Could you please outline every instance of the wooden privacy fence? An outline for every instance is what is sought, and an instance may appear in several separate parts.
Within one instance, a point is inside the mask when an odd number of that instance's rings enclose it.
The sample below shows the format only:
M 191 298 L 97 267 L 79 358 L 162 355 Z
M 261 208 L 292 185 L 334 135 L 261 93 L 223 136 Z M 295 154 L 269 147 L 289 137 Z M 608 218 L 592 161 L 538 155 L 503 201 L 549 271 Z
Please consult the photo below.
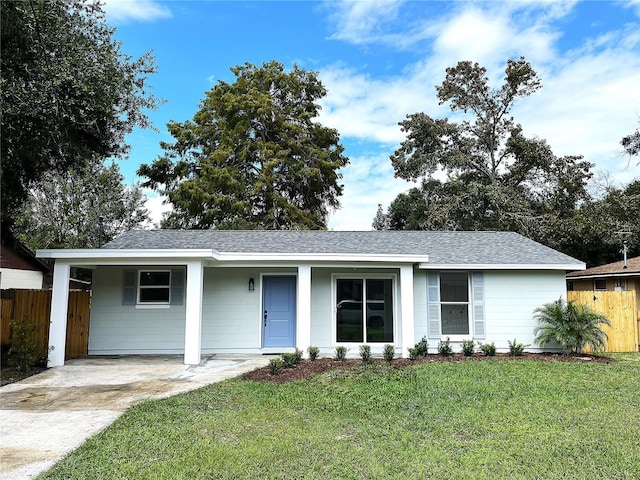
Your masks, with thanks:
M 29 318 L 35 324 L 38 343 L 42 346 L 42 355 L 47 354 L 51 305 L 51 290 L 11 290 L 2 292 L 0 326 L 0 341 L 2 346 L 11 345 L 11 334 L 10 323 L 12 319 L 19 321 Z M 70 291 L 68 303 L 67 330 L 65 353 L 65 359 L 71 359 L 86 356 L 88 352 L 88 341 L 91 292 L 77 291 Z
M 605 315 L 611 323 L 611 327 L 603 326 L 603 330 L 608 336 L 607 344 L 605 348 L 605 352 L 625 352 L 638 351 L 638 346 L 640 339 L 638 330 L 640 321 L 638 315 L 635 290 L 628 291 L 567 291 L 567 299 L 587 305 L 597 312 Z

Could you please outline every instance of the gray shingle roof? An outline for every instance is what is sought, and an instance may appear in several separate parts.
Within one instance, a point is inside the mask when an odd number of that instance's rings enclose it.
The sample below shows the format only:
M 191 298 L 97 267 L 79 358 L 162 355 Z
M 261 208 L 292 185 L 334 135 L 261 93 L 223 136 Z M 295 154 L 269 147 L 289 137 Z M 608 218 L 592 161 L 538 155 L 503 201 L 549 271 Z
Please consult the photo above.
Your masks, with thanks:
M 582 262 L 513 232 L 473 232 L 391 231 L 290 231 L 238 230 L 234 231 L 212 230 L 132 230 L 101 247 L 107 249 L 212 249 L 221 253 L 253 253 L 311 254 L 315 253 L 338 254 L 404 255 L 429 256 L 429 264 L 454 264 L 565 265 L 569 264 L 581 269 Z

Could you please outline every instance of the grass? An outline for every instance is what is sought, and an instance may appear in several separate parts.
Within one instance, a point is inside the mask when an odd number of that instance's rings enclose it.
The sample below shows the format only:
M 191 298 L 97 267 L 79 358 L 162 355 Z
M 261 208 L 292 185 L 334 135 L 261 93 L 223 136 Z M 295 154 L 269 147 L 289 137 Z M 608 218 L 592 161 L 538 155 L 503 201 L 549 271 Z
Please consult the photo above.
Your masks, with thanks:
M 148 479 L 263 478 L 399 478 L 403 479 L 446 478 L 536 478 L 611 479 L 640 478 L 640 355 L 626 354 L 610 364 L 549 362 L 499 359 L 479 362 L 431 363 L 396 371 L 383 365 L 363 366 L 351 371 L 337 370 L 304 380 L 280 385 L 231 380 L 172 398 L 139 404 L 99 435 L 92 438 L 39 479 L 95 479 L 136 478 Z

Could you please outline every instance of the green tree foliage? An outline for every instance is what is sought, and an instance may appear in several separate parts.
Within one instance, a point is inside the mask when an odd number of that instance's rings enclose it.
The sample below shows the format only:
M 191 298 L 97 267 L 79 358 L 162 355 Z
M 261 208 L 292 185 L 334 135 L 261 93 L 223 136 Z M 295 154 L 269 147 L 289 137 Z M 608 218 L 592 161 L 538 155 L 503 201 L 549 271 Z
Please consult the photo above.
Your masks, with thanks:
M 577 303 L 573 301 L 565 302 L 562 298 L 558 300 L 544 305 L 534 310 L 534 316 L 539 323 L 535 330 L 535 343 L 542 347 L 555 342 L 560 344 L 564 353 L 581 353 L 587 346 L 593 351 L 603 350 L 606 345 L 607 335 L 602 331 L 601 326 L 606 325 L 611 326 L 609 320 L 603 315 L 596 313 L 586 305 Z
M 103 244 L 126 231 L 140 226 L 148 220 L 148 213 L 144 206 L 145 197 L 139 187 L 127 187 L 116 163 L 112 163 L 108 168 L 98 164 L 87 165 L 65 172 L 57 173 L 51 172 L 46 174 L 38 187 L 31 190 L 28 201 L 23 206 L 19 220 L 16 225 L 19 240 L 34 250 L 40 248 L 98 248 L 98 229 L 99 217 L 103 218 Z
M 621 143 L 625 150 L 629 155 L 636 156 L 640 155 L 640 128 L 637 128 L 634 132 L 624 137 L 621 141 Z
M 510 113 L 516 101 L 541 89 L 541 82 L 530 64 L 522 59 L 507 61 L 504 80 L 499 89 L 491 89 L 485 67 L 466 61 L 446 70 L 445 81 L 435 89 L 441 104 L 448 103 L 452 111 L 463 120 L 457 123 L 447 119 L 435 119 L 424 113 L 411 114 L 400 124 L 407 137 L 391 157 L 396 176 L 411 181 L 422 180 L 421 188 L 399 196 L 388 210 L 390 228 L 407 229 L 488 230 L 513 230 L 548 244 L 558 243 L 553 236 L 557 222 L 571 216 L 578 202 L 587 198 L 586 183 L 591 176 L 590 169 L 592 165 L 578 156 L 556 157 L 545 140 L 525 137 L 521 126 L 515 122 Z
M 27 198 L 29 189 L 48 171 L 62 172 L 85 163 L 126 154 L 125 136 L 136 126 L 145 128 L 151 126 L 143 109 L 156 107 L 158 101 L 148 90 L 147 75 L 155 72 L 154 59 L 148 53 L 135 60 L 120 51 L 121 45 L 112 38 L 114 30 L 107 25 L 104 13 L 98 3 L 79 0 L 3 0 L 0 4 L 1 34 L 0 86 L 2 107 L 1 132 L 2 179 L 1 183 L 2 225 L 7 228 L 15 220 L 21 205 Z
M 640 180 L 634 180 L 625 187 L 619 188 L 608 188 L 602 198 L 590 200 L 580 205 L 576 212 L 574 220 L 558 227 L 563 233 L 563 241 L 558 245 L 559 249 L 585 261 L 591 267 L 622 260 L 621 250 L 623 242 L 627 242 L 629 257 L 640 255 Z
M 327 93 L 316 74 L 296 67 L 286 73 L 282 64 L 272 61 L 259 67 L 248 63 L 230 69 L 237 79 L 232 83 L 220 82 L 207 93 L 192 121 L 171 122 L 167 125 L 176 142 L 162 144 L 166 153 L 151 164 L 141 166 L 137 173 L 150 179 L 142 184 L 165 194 L 174 208 L 164 223 L 164 227 L 183 228 L 314 229 L 325 228 L 329 210 L 338 206 L 343 187 L 337 182 L 341 177 L 338 170 L 348 164 L 336 130 L 324 127 L 315 121 L 320 108 L 317 101 Z

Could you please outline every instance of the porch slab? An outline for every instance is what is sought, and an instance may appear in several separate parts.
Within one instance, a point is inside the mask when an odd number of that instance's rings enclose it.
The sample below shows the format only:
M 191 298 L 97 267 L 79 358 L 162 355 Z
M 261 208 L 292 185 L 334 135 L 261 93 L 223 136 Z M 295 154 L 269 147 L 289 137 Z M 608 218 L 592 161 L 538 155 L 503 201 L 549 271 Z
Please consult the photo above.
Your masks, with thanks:
M 199 365 L 183 365 L 183 355 L 170 356 L 162 355 L 105 356 L 69 360 L 65 364 L 19 382 L 0 387 L 0 476 L 4 479 L 32 479 L 79 446 L 89 437 L 103 430 L 134 404 L 144 400 L 164 398 L 215 383 L 267 365 L 270 357 L 259 355 L 226 355 L 207 355 Z

